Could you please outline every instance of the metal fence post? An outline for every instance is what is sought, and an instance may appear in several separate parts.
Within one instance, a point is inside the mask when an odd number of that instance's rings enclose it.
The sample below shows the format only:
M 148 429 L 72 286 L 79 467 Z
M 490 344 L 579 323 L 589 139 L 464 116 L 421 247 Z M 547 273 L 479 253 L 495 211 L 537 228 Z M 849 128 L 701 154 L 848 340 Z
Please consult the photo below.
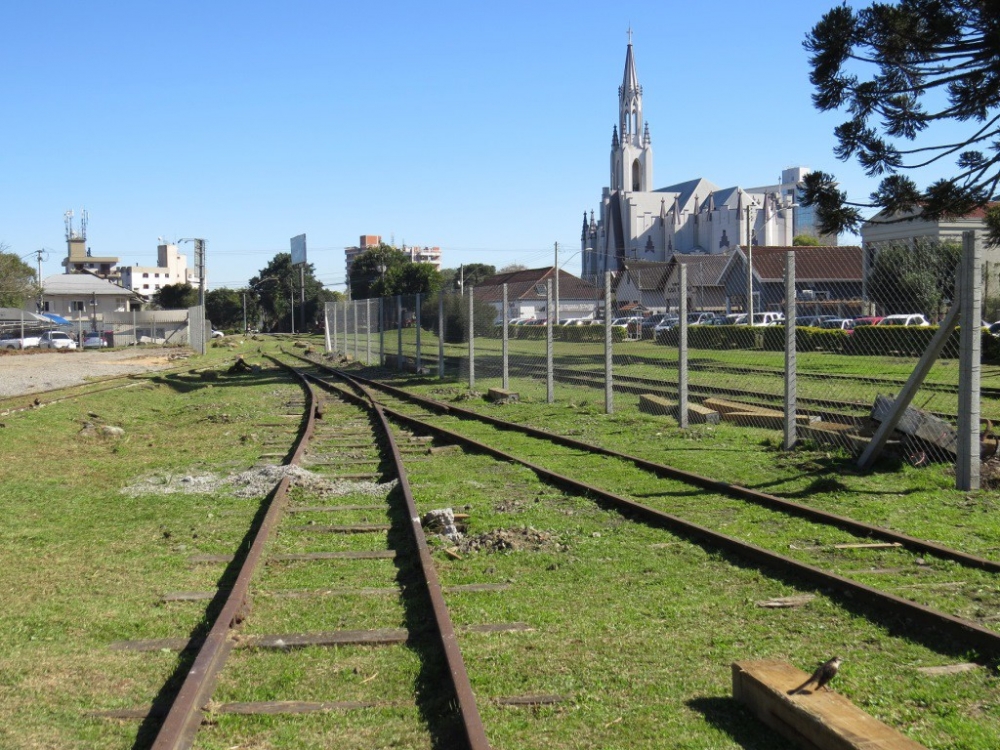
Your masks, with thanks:
M 345 298 L 343 306 L 343 352 L 346 358 L 348 352 L 348 330 L 347 315 L 348 303 Z
M 981 326 L 982 276 L 980 250 L 973 231 L 965 231 L 963 235 L 962 260 L 960 265 L 961 281 L 960 290 L 961 298 L 960 349 L 958 411 L 958 437 L 956 475 L 956 490 L 976 490 L 980 488 L 980 409 L 981 349 L 982 337 Z
M 370 298 L 366 298 L 365 302 L 366 312 L 366 365 L 371 365 L 371 321 Z
M 474 289 L 468 286 L 468 342 L 469 364 L 469 389 L 473 390 L 475 386 L 475 371 L 474 348 Z
M 328 353 L 332 350 L 331 334 L 329 316 L 331 304 L 335 305 L 335 302 L 324 302 L 324 326 L 325 348 Z M 247 333 L 244 330 L 244 335 Z
M 796 316 L 796 287 L 795 256 L 793 250 L 788 250 L 786 254 L 785 271 L 785 377 L 784 400 L 784 450 L 790 450 L 797 444 L 797 409 Z
M 689 426 L 688 403 L 688 330 L 687 307 L 687 265 L 679 262 L 679 316 L 678 323 L 679 327 L 678 358 L 678 424 L 680 428 L 685 429 Z
M 359 345 L 358 306 L 356 300 L 349 303 L 351 305 L 353 321 L 353 341 L 354 361 L 358 361 L 359 349 Z
M 611 272 L 606 270 L 604 280 L 605 354 L 605 408 L 606 414 L 612 414 L 614 409 L 613 402 L 613 311 L 611 301 Z
M 508 286 L 505 282 L 502 286 L 502 388 L 505 390 L 509 389 L 509 341 L 508 318 Z
M 333 350 L 335 351 L 339 350 L 338 332 L 337 323 L 337 302 L 333 302 L 333 313 L 332 317 L 333 331 Z
M 422 368 L 421 334 L 422 318 L 422 305 L 421 294 L 418 293 L 415 298 L 416 353 L 416 372 L 420 375 Z
M 397 295 L 396 299 L 397 335 L 397 371 L 404 371 L 403 360 L 403 327 L 402 304 L 402 295 Z
M 445 361 L 444 352 L 445 330 L 444 305 L 444 293 L 442 290 L 439 294 L 438 319 L 438 379 L 444 379 L 445 375 Z
M 553 284 L 550 280 L 546 285 L 546 379 L 547 403 L 554 403 L 553 338 Z
M 378 366 L 382 367 L 385 361 L 384 336 L 385 319 L 384 302 L 385 297 L 378 297 L 378 309 L 379 347 L 379 357 Z

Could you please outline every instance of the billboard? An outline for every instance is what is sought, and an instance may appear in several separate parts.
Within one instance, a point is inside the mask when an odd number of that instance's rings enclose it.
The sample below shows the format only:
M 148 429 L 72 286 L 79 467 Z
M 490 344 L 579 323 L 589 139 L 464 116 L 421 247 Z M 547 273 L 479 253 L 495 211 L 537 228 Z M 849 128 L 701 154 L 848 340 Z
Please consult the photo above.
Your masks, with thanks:
M 302 265 L 307 262 L 306 245 L 306 235 L 302 234 L 291 238 L 291 261 L 292 265 Z

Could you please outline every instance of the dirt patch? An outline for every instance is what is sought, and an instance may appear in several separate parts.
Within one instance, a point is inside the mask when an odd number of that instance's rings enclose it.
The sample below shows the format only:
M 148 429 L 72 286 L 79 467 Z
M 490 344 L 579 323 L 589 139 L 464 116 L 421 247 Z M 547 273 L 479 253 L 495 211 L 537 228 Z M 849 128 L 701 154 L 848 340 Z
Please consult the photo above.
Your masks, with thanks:
M 466 554 L 476 552 L 494 553 L 520 551 L 566 551 L 567 547 L 552 533 L 538 530 L 531 527 L 523 527 L 508 529 L 499 529 L 464 538 L 457 543 L 457 551 Z

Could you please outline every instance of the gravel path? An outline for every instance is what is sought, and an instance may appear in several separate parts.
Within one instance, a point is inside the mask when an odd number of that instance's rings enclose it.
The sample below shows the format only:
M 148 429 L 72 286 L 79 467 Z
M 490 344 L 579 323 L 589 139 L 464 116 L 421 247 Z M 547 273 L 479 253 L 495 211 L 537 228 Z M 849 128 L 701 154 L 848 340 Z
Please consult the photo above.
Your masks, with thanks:
M 5 352 L 0 355 L 0 398 L 27 394 L 81 384 L 92 379 L 120 375 L 141 373 L 178 366 L 188 351 L 155 347 L 150 348 L 103 351 L 98 350 L 65 352 L 53 351 L 29 350 L 22 352 Z

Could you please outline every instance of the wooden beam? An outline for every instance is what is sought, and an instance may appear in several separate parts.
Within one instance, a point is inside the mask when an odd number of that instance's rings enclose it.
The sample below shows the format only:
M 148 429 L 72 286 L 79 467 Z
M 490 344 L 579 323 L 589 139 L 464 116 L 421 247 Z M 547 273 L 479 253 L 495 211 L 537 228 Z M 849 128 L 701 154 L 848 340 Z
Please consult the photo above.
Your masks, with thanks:
M 823 689 L 788 695 L 789 691 L 804 683 L 809 674 L 779 660 L 736 661 L 732 665 L 734 699 L 744 703 L 762 722 L 801 747 L 813 750 L 926 750 L 923 746 L 866 713 L 833 690 Z

